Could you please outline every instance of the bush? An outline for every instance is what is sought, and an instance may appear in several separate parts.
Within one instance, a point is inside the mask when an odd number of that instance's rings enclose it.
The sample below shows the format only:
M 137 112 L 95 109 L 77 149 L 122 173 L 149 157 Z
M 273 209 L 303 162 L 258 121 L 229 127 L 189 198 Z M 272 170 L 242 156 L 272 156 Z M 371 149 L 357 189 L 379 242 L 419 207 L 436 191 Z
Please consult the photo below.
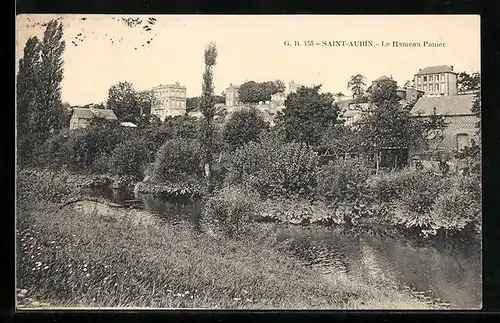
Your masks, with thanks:
M 369 187 L 372 198 L 377 201 L 387 204 L 392 211 L 391 221 L 407 228 L 427 228 L 431 226 L 432 220 L 430 214 L 437 197 L 445 191 L 449 185 L 449 181 L 447 177 L 439 177 L 426 170 L 416 170 L 404 169 L 404 170 L 389 173 L 375 177 L 369 181 Z
M 317 187 L 316 192 L 319 199 L 332 203 L 345 202 L 351 202 L 358 201 L 366 196 L 367 188 L 367 181 L 371 170 L 365 164 L 363 160 L 357 159 L 350 159 L 330 161 L 327 165 L 322 166 L 317 173 Z
M 236 150 L 230 157 L 228 161 L 228 173 L 226 179 L 229 184 L 244 184 L 262 194 L 269 196 L 289 196 L 293 195 L 304 196 L 313 196 L 316 182 L 315 174 L 319 161 L 318 155 L 309 147 L 303 143 L 285 143 L 273 138 L 266 138 L 263 142 L 259 143 L 252 142 Z
M 196 141 L 189 139 L 179 138 L 166 141 L 157 152 L 155 161 L 150 169 L 150 173 L 151 179 L 155 182 L 171 182 L 175 183 L 184 182 L 188 183 L 197 182 L 203 178 L 203 174 L 201 166 L 201 162 L 198 145 Z
M 470 198 L 470 195 L 455 188 L 450 191 L 445 193 L 437 198 L 434 206 L 431 211 L 431 215 L 434 229 L 461 230 L 465 228 L 468 225 L 472 223 L 479 226 L 481 210 L 476 201 Z
M 119 175 L 130 175 L 138 177 L 143 175 L 143 171 L 148 159 L 148 153 L 142 141 L 136 140 L 130 140 L 118 144 L 113 151 L 109 161 L 109 168 L 111 173 Z
M 66 129 L 55 135 L 48 138 L 41 146 L 37 147 L 34 151 L 34 155 L 36 160 L 36 164 L 41 166 L 50 167 L 59 167 L 66 163 L 66 155 L 63 149 L 65 143 L 68 139 L 70 135 L 68 130 Z
M 473 226 L 477 234 L 481 233 L 481 184 L 479 178 L 472 176 L 457 176 L 453 178 L 453 184 L 448 190 L 438 197 L 431 211 L 431 215 L 433 222 L 433 226 L 434 230 L 443 229 L 450 231 L 459 231 L 463 230 L 468 226 Z
M 61 147 L 62 151 L 61 153 L 64 157 L 64 163 L 76 170 L 87 170 L 91 167 L 96 171 L 106 171 L 108 164 L 107 158 L 119 142 L 123 141 L 124 134 L 118 125 L 103 123 L 95 123 L 84 129 L 75 130 L 69 133 L 68 138 Z
M 61 169 L 57 171 L 46 169 L 23 169 L 17 173 L 16 183 L 17 187 L 16 195 L 17 201 L 22 203 L 26 202 L 31 203 L 37 200 L 44 200 L 58 203 L 68 199 L 79 194 L 79 188 L 77 185 L 81 182 L 80 178 L 73 176 L 64 169 Z
M 205 228 L 232 238 L 237 237 L 246 232 L 250 226 L 250 223 L 256 220 L 259 216 L 259 212 L 260 202 L 258 194 L 243 188 L 234 187 L 226 187 L 206 199 L 203 211 L 202 223 Z
M 426 170 L 416 170 L 404 169 L 404 170 L 387 173 L 382 175 L 373 177 L 369 182 L 369 187 L 375 199 L 384 202 L 393 202 L 396 200 L 406 200 L 410 208 L 418 212 L 425 212 L 429 211 L 437 195 L 446 187 L 447 181 L 446 177 L 439 177 Z

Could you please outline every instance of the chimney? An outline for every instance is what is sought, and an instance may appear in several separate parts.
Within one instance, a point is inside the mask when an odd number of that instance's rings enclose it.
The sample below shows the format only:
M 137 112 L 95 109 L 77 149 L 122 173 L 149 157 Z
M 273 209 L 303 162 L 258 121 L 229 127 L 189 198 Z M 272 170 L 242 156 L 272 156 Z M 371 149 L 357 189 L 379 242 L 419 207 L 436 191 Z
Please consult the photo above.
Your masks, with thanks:
M 423 69 L 419 69 L 419 73 L 421 70 Z
M 452 71 L 454 70 L 454 66 L 452 64 L 450 67 Z

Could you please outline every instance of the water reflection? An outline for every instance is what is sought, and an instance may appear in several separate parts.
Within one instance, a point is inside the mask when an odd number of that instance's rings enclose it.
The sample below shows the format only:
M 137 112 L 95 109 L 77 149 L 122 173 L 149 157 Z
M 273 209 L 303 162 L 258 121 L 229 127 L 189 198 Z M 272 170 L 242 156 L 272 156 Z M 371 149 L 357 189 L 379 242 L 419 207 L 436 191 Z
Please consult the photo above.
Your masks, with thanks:
M 287 240 L 296 257 L 303 260 L 306 265 L 319 269 L 325 274 L 334 274 L 338 272 L 349 273 L 376 286 L 388 287 L 407 292 L 428 304 L 443 308 L 449 307 L 466 309 L 480 308 L 482 303 L 481 249 L 467 250 L 458 248 L 452 249 L 442 249 L 437 246 L 431 245 L 423 246 L 396 236 L 364 234 L 347 234 L 345 228 L 328 229 L 324 228 L 305 228 L 288 226 L 280 231 L 280 240 Z

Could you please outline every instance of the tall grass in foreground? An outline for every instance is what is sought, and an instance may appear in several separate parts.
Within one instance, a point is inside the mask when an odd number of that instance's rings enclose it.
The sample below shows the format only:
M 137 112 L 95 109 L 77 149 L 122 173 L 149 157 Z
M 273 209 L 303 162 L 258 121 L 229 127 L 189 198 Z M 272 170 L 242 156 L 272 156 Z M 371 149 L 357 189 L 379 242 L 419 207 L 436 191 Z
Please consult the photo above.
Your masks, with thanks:
M 392 290 L 381 290 L 345 277 L 332 277 L 328 279 L 294 260 L 281 251 L 271 230 L 263 230 L 233 241 L 194 232 L 187 227 L 169 225 L 153 218 L 142 222 L 134 221 L 134 216 L 105 214 L 98 212 L 83 212 L 69 208 L 59 210 L 54 203 L 36 202 L 28 207 L 19 205 L 17 222 L 17 287 L 29 290 L 27 296 L 55 306 L 125 307 L 250 308 L 312 308 L 415 307 L 421 305 L 404 296 L 394 294 Z

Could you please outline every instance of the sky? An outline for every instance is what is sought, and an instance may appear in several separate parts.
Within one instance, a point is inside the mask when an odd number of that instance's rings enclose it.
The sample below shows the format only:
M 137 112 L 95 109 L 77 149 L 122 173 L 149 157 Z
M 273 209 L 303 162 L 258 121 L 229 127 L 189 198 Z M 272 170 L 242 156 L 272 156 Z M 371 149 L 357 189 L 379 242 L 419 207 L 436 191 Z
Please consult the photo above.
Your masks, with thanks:
M 63 102 L 79 105 L 106 101 L 109 88 L 120 81 L 130 81 L 136 90 L 146 90 L 158 85 L 178 82 L 187 87 L 187 97 L 200 95 L 204 65 L 204 47 L 213 40 L 218 50 L 217 64 L 214 68 L 214 87 L 218 95 L 231 83 L 238 84 L 251 80 L 259 82 L 279 79 L 287 83 L 292 80 L 303 85 L 322 84 L 322 91 L 349 93 L 347 83 L 352 75 L 363 74 L 367 84 L 383 75 L 392 76 L 401 86 L 421 68 L 436 65 L 453 65 L 455 71 L 480 72 L 480 15 L 228 15 L 64 15 L 30 14 L 16 16 L 16 71 L 27 39 L 32 36 L 43 38 L 44 24 L 57 17 L 63 23 L 66 46 L 64 54 L 64 78 L 61 85 Z M 446 46 L 437 48 L 424 47 L 410 48 L 376 46 L 366 47 L 328 46 L 286 46 L 285 41 L 292 43 L 310 41 L 321 43 L 325 41 L 371 41 L 375 44 L 386 42 L 444 42 Z M 129 27 L 121 18 L 141 18 L 142 25 Z M 143 27 L 151 16 L 156 20 L 147 30 Z

